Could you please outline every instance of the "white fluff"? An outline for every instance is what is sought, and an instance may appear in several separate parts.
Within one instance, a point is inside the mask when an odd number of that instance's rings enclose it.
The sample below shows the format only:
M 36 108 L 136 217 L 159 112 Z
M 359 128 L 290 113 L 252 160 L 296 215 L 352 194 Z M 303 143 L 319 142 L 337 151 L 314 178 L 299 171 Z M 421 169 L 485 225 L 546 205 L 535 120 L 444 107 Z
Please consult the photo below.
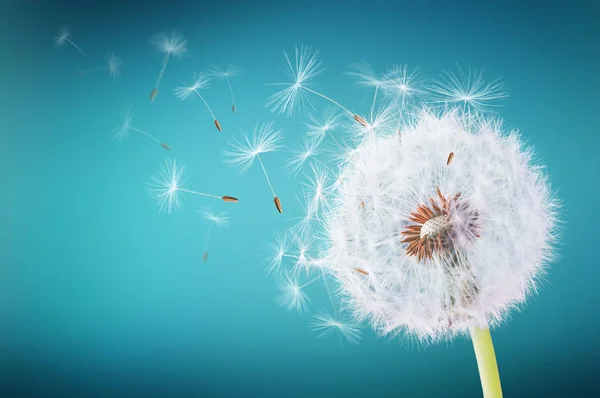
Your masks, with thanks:
M 357 321 L 367 320 L 375 330 L 387 335 L 395 335 L 404 331 L 422 340 L 429 341 L 449 338 L 468 331 L 473 326 L 492 327 L 501 322 L 511 309 L 524 302 L 534 290 L 545 265 L 553 256 L 552 244 L 556 241 L 557 207 L 543 169 L 534 163 L 532 150 L 525 147 L 516 132 L 505 133 L 499 120 L 491 121 L 452 111 L 437 115 L 423 110 L 399 140 L 397 135 L 369 135 L 343 163 L 342 180 L 334 194 L 328 196 L 328 207 L 320 216 L 323 240 L 316 246 L 325 248 L 308 265 L 327 270 L 339 280 L 339 294 Z M 464 263 L 471 267 L 450 277 L 438 260 L 419 262 L 416 257 L 407 256 L 400 232 L 408 225 L 415 224 L 407 219 L 419 204 L 429 204 L 429 197 L 436 198 L 436 186 L 447 198 L 458 194 L 479 212 L 480 238 L 458 239 Z M 454 304 L 451 327 L 449 321 L 448 297 L 451 292 L 456 292 L 461 282 L 473 277 L 479 289 L 472 303 L 463 305 L 459 300 Z M 456 154 L 451 164 L 445 165 L 450 151 Z M 365 271 L 368 275 L 357 272 L 355 268 Z

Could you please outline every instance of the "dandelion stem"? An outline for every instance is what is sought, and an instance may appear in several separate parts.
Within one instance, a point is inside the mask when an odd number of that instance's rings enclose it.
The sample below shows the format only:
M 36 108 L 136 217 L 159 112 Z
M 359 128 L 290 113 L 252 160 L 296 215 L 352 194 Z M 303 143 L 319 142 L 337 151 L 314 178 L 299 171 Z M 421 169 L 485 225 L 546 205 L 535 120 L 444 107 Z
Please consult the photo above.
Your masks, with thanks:
M 154 88 L 157 89 L 158 89 L 160 83 L 167 66 L 171 53 L 169 52 L 167 52 L 163 61 L 161 70 L 158 77 L 157 81 Z
M 225 75 L 225 78 L 228 85 L 231 97 L 232 103 L 233 106 L 235 103 L 233 90 L 227 75 Z
M 152 135 L 144 131 L 132 126 L 128 126 L 128 128 L 141 134 L 144 135 L 160 144 L 162 144 L 162 142 Z
M 499 374 L 493 343 L 489 329 L 483 329 L 475 328 L 471 330 L 471 336 L 477 361 L 484 398 L 503 398 Z
M 209 197 L 220 199 L 223 199 L 221 198 L 223 197 L 210 194 L 194 191 L 181 188 L 177 188 L 179 191 L 192 194 Z
M 195 88 L 194 91 L 197 95 L 203 102 L 209 111 L 214 121 L 216 118 L 207 102 L 206 101 L 199 93 Z
M 354 113 L 350 111 L 337 102 L 326 96 L 311 89 L 304 86 L 302 86 L 302 88 L 332 103 L 339 107 L 351 116 L 354 116 Z
M 82 49 L 76 44 L 67 38 L 65 40 L 77 49 L 82 55 L 86 55 Z
M 267 180 L 269 186 L 271 190 L 274 197 L 277 197 L 271 183 L 265 168 L 259 154 L 257 154 L 257 158 L 262 168 L 264 174 Z

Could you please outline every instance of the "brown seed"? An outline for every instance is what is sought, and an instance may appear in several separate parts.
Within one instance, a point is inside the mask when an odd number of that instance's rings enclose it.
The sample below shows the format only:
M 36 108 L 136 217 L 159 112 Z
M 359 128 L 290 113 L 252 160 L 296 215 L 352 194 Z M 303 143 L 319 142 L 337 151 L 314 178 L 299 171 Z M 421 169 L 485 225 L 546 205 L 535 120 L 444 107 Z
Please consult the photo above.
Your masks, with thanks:
M 233 105 L 232 106 L 232 110 L 235 115 L 236 112 L 236 108 L 235 104 Z
M 361 200 L 360 203 L 363 210 L 365 209 L 365 206 L 364 201 Z
M 275 205 L 279 213 L 282 213 L 282 207 L 281 202 L 279 198 L 275 197 L 274 200 Z
M 369 275 L 369 273 L 361 269 L 354 267 L 354 271 L 355 270 L 360 273 L 364 275 Z
M 152 102 L 157 94 L 158 91 L 157 88 L 154 88 L 152 91 L 150 98 L 151 103 Z
M 454 152 L 450 152 L 450 153 L 447 160 L 447 165 L 451 165 L 450 164 L 454 157 Z
M 203 255 L 203 262 L 206 262 L 208 255 L 208 251 L 205 251 Z
M 170 151 L 171 151 L 171 148 L 165 143 L 161 143 L 161 146 Z
M 365 119 L 358 115 L 354 115 L 354 117 L 355 121 L 362 125 L 366 127 L 367 125 L 367 121 L 366 123 Z
M 221 132 L 222 132 L 222 129 L 218 120 L 217 121 L 215 118 L 214 123 L 217 129 Z
M 240 201 L 237 198 L 229 196 L 223 196 L 222 199 L 225 202 L 227 202 L 236 203 Z

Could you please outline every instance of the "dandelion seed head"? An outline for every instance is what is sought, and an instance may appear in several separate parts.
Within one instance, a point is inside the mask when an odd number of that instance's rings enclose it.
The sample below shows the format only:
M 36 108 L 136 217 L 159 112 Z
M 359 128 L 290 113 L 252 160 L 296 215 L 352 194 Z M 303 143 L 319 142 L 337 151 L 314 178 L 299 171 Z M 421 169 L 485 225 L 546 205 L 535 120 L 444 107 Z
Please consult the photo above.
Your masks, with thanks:
M 522 304 L 535 292 L 546 265 L 553 259 L 559 205 L 552 192 L 542 167 L 536 163 L 532 149 L 524 146 L 518 134 L 505 131 L 499 119 L 476 118 L 455 110 L 437 114 L 422 110 L 412 128 L 404 131 L 401 143 L 396 136 L 378 135 L 362 141 L 343 166 L 343 182 L 328 199 L 329 210 L 319 215 L 321 234 L 309 233 L 323 238 L 314 246 L 320 248 L 306 264 L 326 268 L 338 281 L 341 298 L 356 320 L 366 320 L 381 334 L 393 336 L 405 331 L 419 339 L 429 341 L 444 339 L 468 332 L 471 327 L 493 327 L 503 321 L 512 309 Z M 446 164 L 450 151 L 456 154 L 451 164 Z M 369 275 L 359 274 L 354 268 L 365 270 Z M 358 197 L 364 202 L 364 206 L 358 205 Z
M 423 80 L 420 72 L 418 69 L 410 70 L 407 65 L 395 65 L 386 71 L 383 76 L 383 83 L 381 86 L 383 94 L 387 97 L 404 105 L 411 98 L 425 94 L 422 86 Z

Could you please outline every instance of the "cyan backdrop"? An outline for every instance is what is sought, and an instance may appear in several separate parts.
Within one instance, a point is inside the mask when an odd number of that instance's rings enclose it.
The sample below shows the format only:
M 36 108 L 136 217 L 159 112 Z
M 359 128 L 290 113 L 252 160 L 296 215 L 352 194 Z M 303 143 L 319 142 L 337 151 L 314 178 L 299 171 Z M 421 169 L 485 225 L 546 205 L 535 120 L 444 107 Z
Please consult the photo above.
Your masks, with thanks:
M 310 317 L 287 312 L 275 304 L 276 284 L 263 274 L 264 247 L 300 213 L 294 198 L 301 186 L 284 172 L 285 152 L 264 155 L 263 159 L 285 208 L 283 216 L 276 212 L 259 166 L 240 177 L 222 158 L 226 137 L 270 119 L 283 131 L 288 145 L 304 134 L 302 120 L 273 115 L 263 105 L 273 89 L 262 84 L 286 79 L 280 68 L 283 51 L 293 51 L 295 45 L 308 44 L 319 50 L 327 71 L 316 80 L 319 88 L 355 108 L 368 106 L 372 93 L 343 75 L 351 63 L 366 59 L 379 72 L 396 63 L 421 68 L 426 76 L 435 77 L 456 65 L 484 68 L 487 79 L 502 73 L 509 94 L 501 113 L 507 125 L 517 127 L 537 149 L 565 206 L 561 259 L 551 267 L 541 292 L 493 334 L 505 397 L 598 396 L 600 267 L 597 255 L 599 150 L 600 12 L 596 2 L 503 2 L 309 1 L 138 2 L 4 1 L 1 7 L 1 55 L 0 169 L 2 173 L 0 204 L 0 395 L 8 397 L 388 397 L 477 397 L 482 393 L 471 343 L 465 340 L 424 348 L 403 341 L 378 338 L 366 328 L 360 345 L 340 344 L 337 339 L 318 339 L 309 329 Z M 240 197 L 236 206 L 187 195 L 183 208 L 172 215 L 158 214 L 144 187 L 168 152 L 135 133 L 120 142 L 111 137 L 128 107 L 133 106 L 134 125 L 158 136 L 173 148 L 172 156 L 187 164 L 190 188 Z M 224 129 L 219 134 L 199 100 L 180 102 L 172 89 L 196 70 L 232 63 L 242 66 L 244 73 L 232 79 L 239 113 L 233 116 L 225 82 L 213 83 L 205 93 Z M 153 34 L 177 29 L 188 39 L 189 57 L 171 60 L 154 103 L 147 101 L 163 59 L 148 42 Z M 213 231 L 209 261 L 201 263 L 207 223 L 194 211 L 206 205 L 231 216 L 231 227 Z M 124 59 L 123 76 L 115 83 L 103 72 L 78 77 L 76 70 L 102 65 L 109 49 Z M 53 48 L 52 40 L 61 25 L 71 26 L 74 40 L 88 54 L 84 58 L 71 47 Z M 312 311 L 329 305 L 321 285 L 307 287 Z

